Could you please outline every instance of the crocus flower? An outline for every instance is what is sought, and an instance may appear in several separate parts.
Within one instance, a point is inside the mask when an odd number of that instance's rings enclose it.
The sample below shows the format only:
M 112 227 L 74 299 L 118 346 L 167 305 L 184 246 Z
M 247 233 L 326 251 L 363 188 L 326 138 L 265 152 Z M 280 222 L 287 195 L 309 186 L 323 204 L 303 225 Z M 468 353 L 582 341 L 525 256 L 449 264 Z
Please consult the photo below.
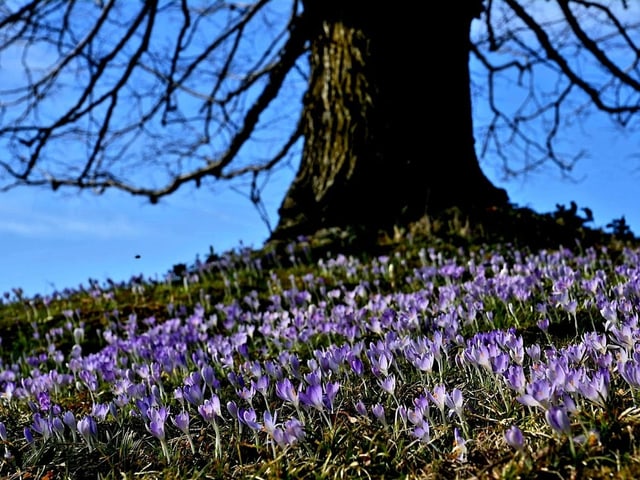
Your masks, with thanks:
M 157 407 L 149 408 L 146 415 L 149 421 L 148 429 L 152 435 L 162 441 L 165 437 L 165 423 L 167 418 L 169 414 L 169 410 L 165 407 L 155 408 Z
M 362 401 L 363 400 L 360 400 L 354 405 L 356 410 L 359 414 L 363 416 L 367 416 L 367 411 L 366 407 Z
M 376 403 L 372 408 L 372 412 L 377 419 L 386 427 L 387 425 L 384 408 L 380 403 Z
M 304 378 L 308 385 L 318 385 L 321 383 L 322 377 L 321 370 L 317 369 L 316 369 L 304 375 Z
M 634 361 L 627 361 L 623 362 L 618 362 L 618 371 L 625 381 L 633 388 L 640 389 L 640 364 Z
M 324 409 L 322 386 L 319 384 L 313 384 L 308 386 L 305 390 L 301 391 L 299 395 L 299 399 L 302 404 L 306 406 L 314 408 L 319 411 L 325 410 Z
M 523 367 L 519 365 L 512 365 L 503 373 L 505 381 L 509 387 L 519 393 L 524 393 L 526 382 L 526 378 L 524 372 Z
M 156 438 L 160 441 L 162 450 L 168 463 L 170 460 L 170 456 L 165 436 L 165 423 L 170 411 L 164 406 L 159 408 L 155 407 L 149 408 L 146 415 L 149 420 L 149 424 L 147 426 L 148 431 Z
M 219 388 L 220 384 L 215 375 L 215 372 L 212 366 L 206 365 L 201 368 L 200 372 L 205 384 L 211 388 L 215 389 Z
M 238 407 L 235 401 L 229 401 L 226 406 L 228 411 L 231 415 L 233 417 L 237 417 L 238 413 Z
M 425 422 L 424 411 L 418 408 L 417 408 L 415 409 L 408 409 L 407 412 L 407 418 L 413 425 L 420 426 Z
M 108 404 L 100 403 L 94 403 L 92 407 L 91 415 L 100 421 L 104 421 L 106 417 L 109 412 L 109 406 Z
M 376 376 L 388 376 L 388 371 L 393 361 L 393 357 L 391 353 L 387 351 L 382 351 L 375 353 L 370 351 L 368 354 L 371 364 L 372 373 Z
M 238 417 L 240 421 L 241 421 L 255 431 L 258 431 L 263 427 L 256 421 L 257 417 L 255 410 L 252 408 L 247 409 L 241 408 L 238 412 Z
M 189 447 L 191 447 L 191 453 L 196 454 L 196 448 L 191 437 L 191 433 L 189 431 L 189 413 L 183 411 L 173 417 L 173 424 L 180 429 L 180 431 L 186 435 L 189 442 Z
M 544 332 L 546 333 L 548 330 L 550 322 L 548 318 L 546 318 L 539 320 L 537 323 L 538 328 Z
M 62 441 L 64 440 L 64 432 L 65 428 L 64 424 L 60 418 L 60 417 L 56 416 L 52 418 L 51 423 L 51 430 L 61 442 Z
M 449 415 L 456 414 L 461 421 L 464 421 L 463 414 L 464 404 L 463 406 L 464 401 L 462 392 L 458 388 L 454 388 L 451 394 L 446 393 L 445 400 L 446 405 L 450 408 Z
M 299 404 L 299 398 L 298 393 L 291 381 L 287 378 L 283 378 L 282 380 L 276 382 L 276 394 L 283 400 L 287 401 L 291 403 L 297 408 Z
M 514 425 L 506 431 L 504 436 L 506 441 L 510 446 L 516 450 L 522 450 L 524 447 L 524 437 L 521 430 L 518 427 Z
M 385 391 L 391 395 L 393 395 L 395 391 L 396 384 L 396 380 L 395 375 L 392 374 L 382 380 L 379 380 L 378 383 L 384 391 Z
M 412 435 L 419 439 L 423 443 L 429 443 L 431 439 L 430 436 L 430 429 L 428 421 L 423 421 L 420 425 L 415 427 L 412 431 Z
M 273 416 L 270 412 L 266 411 L 263 414 L 264 429 L 268 434 L 273 436 L 273 434 L 276 428 L 276 424 L 277 414 L 274 412 Z
M 197 384 L 191 385 L 185 385 L 182 389 L 182 394 L 183 398 L 187 400 L 190 403 L 195 406 L 200 406 L 203 401 L 203 393 L 202 389 L 199 384 L 195 383 Z
M 190 431 L 189 429 L 190 423 L 190 418 L 188 412 L 182 410 L 182 412 L 174 416 L 173 421 L 176 427 L 184 433 L 184 434 L 189 435 Z
M 324 401 L 325 405 L 329 411 L 333 412 L 333 406 L 334 400 L 340 388 L 340 383 L 336 382 L 327 382 L 325 386 L 325 394 Z
M 253 383 L 252 383 L 255 389 L 256 390 L 266 397 L 268 391 L 269 383 L 269 377 L 266 375 L 262 375 Z
M 532 382 L 534 383 L 526 385 L 526 393 L 518 397 L 517 400 L 524 405 L 544 408 L 548 405 L 553 395 L 553 385 L 546 379 L 542 379 Z
M 239 397 L 246 401 L 247 401 L 250 405 L 252 400 L 255 395 L 256 391 L 252 383 L 248 387 L 244 387 L 240 389 L 236 392 Z
M 68 410 L 62 415 L 62 420 L 66 426 L 70 429 L 73 434 L 75 435 L 76 431 L 76 418 L 74 414 Z
M 49 418 L 42 417 L 38 412 L 33 415 L 33 422 L 31 426 L 31 430 L 34 431 L 42 436 L 44 440 L 47 440 L 50 436 L 52 432 L 51 427 L 51 423 Z
M 578 391 L 585 397 L 594 403 L 604 407 L 608 396 L 610 377 L 609 371 L 602 369 L 594 374 L 592 379 L 585 378 L 585 381 L 581 382 L 578 387 Z
M 37 398 L 40 410 L 44 412 L 48 412 L 51 407 L 50 397 L 48 392 L 44 391 L 38 392 L 37 397 Z
M 434 387 L 433 393 L 427 392 L 428 399 L 440 410 L 444 420 L 445 415 L 444 413 L 445 409 L 446 389 L 444 385 L 441 384 Z
M 214 423 L 216 419 L 222 417 L 221 413 L 221 409 L 219 397 L 214 394 L 211 398 L 204 401 L 202 405 L 198 406 L 198 412 L 200 413 L 204 420 L 210 423 Z
M 293 445 L 301 441 L 305 438 L 305 434 L 304 429 L 302 424 L 297 418 L 292 418 L 285 423 L 284 428 L 284 440 L 287 445 Z
M 76 327 L 73 331 L 73 335 L 75 343 L 76 344 L 80 344 L 84 341 L 85 333 L 85 332 L 84 328 L 78 327 Z
M 351 356 L 350 356 L 348 361 L 349 365 L 354 373 L 359 376 L 363 375 L 364 369 L 364 365 L 362 361 L 359 357 L 353 355 Z
M 222 452 L 219 428 L 216 420 L 222 417 L 219 397 L 217 395 L 213 394 L 211 398 L 204 401 L 202 405 L 198 406 L 198 411 L 205 421 L 206 421 L 213 426 L 215 433 L 215 452 L 216 458 L 220 458 Z
M 454 430 L 454 446 L 452 452 L 453 456 L 455 457 L 457 461 L 462 462 L 466 462 L 467 457 L 467 453 L 466 440 L 461 436 L 459 431 L 457 427 Z
M 420 370 L 424 372 L 430 373 L 433 371 L 433 367 L 435 358 L 434 354 L 430 351 L 423 353 L 419 355 L 415 355 L 412 359 L 412 363 Z
M 32 433 L 29 427 L 25 427 L 23 431 L 24 436 L 27 443 L 31 444 L 34 442 L 34 438 Z
M 87 415 L 77 422 L 77 431 L 83 438 L 89 447 L 92 450 L 94 440 L 97 436 L 97 425 L 95 421 L 91 416 Z
M 568 433 L 570 430 L 570 423 L 569 418 L 567 413 L 564 409 L 560 407 L 552 406 L 545 413 L 545 417 L 547 421 L 552 428 L 559 433 Z

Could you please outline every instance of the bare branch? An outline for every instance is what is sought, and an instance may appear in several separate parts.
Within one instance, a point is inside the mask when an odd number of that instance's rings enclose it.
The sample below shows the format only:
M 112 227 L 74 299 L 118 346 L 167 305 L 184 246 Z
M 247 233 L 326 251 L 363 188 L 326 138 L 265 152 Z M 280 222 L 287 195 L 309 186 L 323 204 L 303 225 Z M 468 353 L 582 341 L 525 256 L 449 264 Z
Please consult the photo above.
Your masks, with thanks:
M 614 114 L 618 114 L 628 112 L 636 112 L 640 111 L 640 104 L 632 105 L 621 105 L 619 106 L 605 103 L 601 97 L 599 92 L 588 83 L 581 78 L 570 66 L 566 58 L 554 47 L 552 42 L 548 35 L 544 30 L 525 10 L 516 0 L 503 0 L 531 30 L 536 37 L 548 58 L 556 64 L 567 78 L 587 94 L 597 108 L 607 113 Z

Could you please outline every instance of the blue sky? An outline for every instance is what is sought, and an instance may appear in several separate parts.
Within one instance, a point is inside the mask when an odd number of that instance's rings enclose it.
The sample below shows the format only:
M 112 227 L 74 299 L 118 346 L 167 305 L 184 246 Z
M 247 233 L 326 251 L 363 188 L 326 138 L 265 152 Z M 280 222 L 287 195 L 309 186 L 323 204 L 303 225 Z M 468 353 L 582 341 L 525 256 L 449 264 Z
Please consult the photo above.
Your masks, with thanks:
M 205 256 L 211 246 L 219 253 L 243 245 L 259 247 L 268 236 L 268 231 L 250 201 L 221 183 L 214 189 L 184 189 L 152 206 L 147 200 L 115 192 L 97 196 L 90 193 L 21 188 L 0 195 L 0 294 L 19 286 L 29 296 L 85 285 L 90 277 L 102 282 L 108 278 L 118 281 L 128 280 L 133 274 L 160 279 L 175 263 L 192 263 L 198 254 Z M 596 226 L 603 226 L 623 214 L 635 233 L 640 234 L 640 202 L 636 187 L 640 181 L 640 158 L 635 156 L 640 145 L 633 132 L 621 132 L 606 118 L 594 118 L 569 134 L 568 150 L 587 150 L 588 156 L 580 161 L 567 180 L 555 167 L 548 165 L 533 173 L 505 182 L 497 160 L 488 156 L 482 163 L 484 170 L 495 183 L 507 189 L 513 203 L 540 211 L 552 211 L 558 203 L 567 205 L 573 200 L 580 206 L 593 209 Z M 295 172 L 290 168 L 274 174 L 263 196 L 272 224 L 277 221 L 277 208 Z

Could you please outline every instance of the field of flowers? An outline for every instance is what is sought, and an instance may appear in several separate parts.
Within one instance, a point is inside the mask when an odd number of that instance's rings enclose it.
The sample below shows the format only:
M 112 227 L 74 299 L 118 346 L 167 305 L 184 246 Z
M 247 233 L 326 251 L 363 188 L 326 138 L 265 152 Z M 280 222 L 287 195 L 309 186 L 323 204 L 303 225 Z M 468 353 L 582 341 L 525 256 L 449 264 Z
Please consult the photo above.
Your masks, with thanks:
M 135 278 L 125 284 L 91 282 L 87 288 L 25 300 L 17 290 L 7 295 L 0 310 L 1 353 L 0 360 L 0 476 L 11 479 L 44 478 L 632 478 L 640 476 L 640 409 L 638 405 L 640 382 L 640 250 L 592 248 L 576 254 L 566 249 L 524 252 L 506 247 L 447 254 L 432 248 L 399 251 L 369 259 L 340 255 L 311 260 L 300 245 L 291 248 L 285 265 L 247 250 L 231 252 L 159 282 Z

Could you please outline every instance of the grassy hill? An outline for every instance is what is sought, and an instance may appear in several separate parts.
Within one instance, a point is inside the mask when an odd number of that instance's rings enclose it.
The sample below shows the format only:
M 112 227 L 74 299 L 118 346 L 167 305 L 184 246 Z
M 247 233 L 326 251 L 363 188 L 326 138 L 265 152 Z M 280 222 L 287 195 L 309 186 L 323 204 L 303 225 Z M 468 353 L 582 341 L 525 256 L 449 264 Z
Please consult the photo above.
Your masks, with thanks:
M 613 234 L 588 228 L 589 214 L 573 205 L 542 216 L 527 210 L 477 212 L 468 219 L 456 211 L 381 235 L 359 230 L 326 232 L 297 242 L 209 255 L 206 261 L 175 266 L 162 283 L 138 278 L 119 284 L 90 284 L 85 290 L 60 292 L 49 297 L 23 298 L 15 291 L 0 307 L 0 448 L 4 449 L 0 476 L 10 478 L 634 478 L 639 477 L 640 371 L 638 313 L 640 309 L 640 249 L 622 219 L 611 224 Z

